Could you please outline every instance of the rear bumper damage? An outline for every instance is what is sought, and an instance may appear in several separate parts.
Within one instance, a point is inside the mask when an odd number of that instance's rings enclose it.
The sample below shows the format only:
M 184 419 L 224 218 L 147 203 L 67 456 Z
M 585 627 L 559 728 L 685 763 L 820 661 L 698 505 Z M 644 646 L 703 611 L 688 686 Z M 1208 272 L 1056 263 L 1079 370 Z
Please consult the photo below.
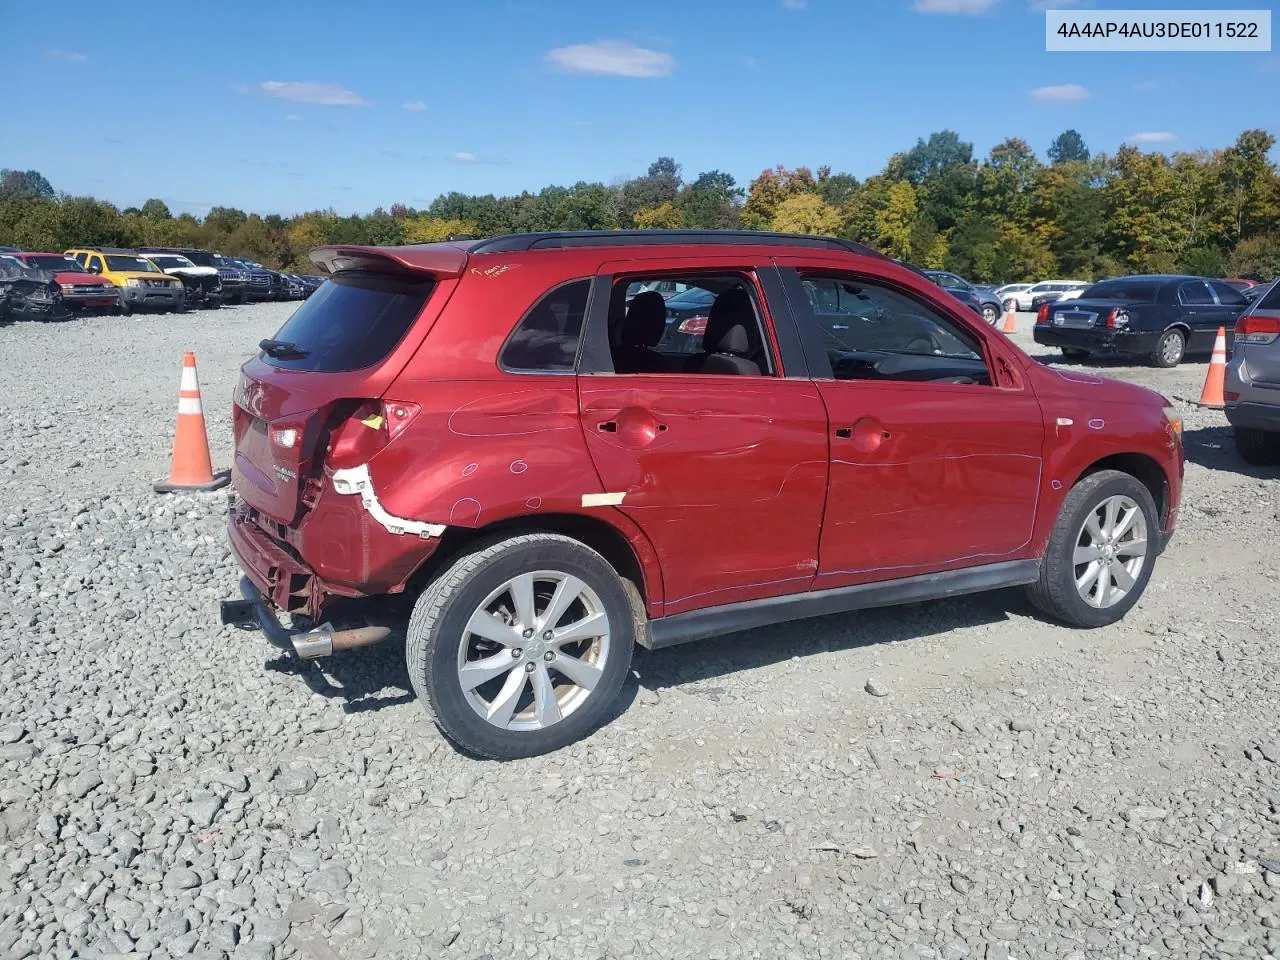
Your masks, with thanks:
M 254 582 L 247 575 L 240 580 L 241 600 L 221 601 L 220 616 L 222 624 L 261 631 L 271 644 L 304 660 L 319 659 L 340 651 L 372 645 L 387 639 L 394 630 L 388 625 L 369 625 L 340 629 L 329 623 L 292 631 L 283 625 Z

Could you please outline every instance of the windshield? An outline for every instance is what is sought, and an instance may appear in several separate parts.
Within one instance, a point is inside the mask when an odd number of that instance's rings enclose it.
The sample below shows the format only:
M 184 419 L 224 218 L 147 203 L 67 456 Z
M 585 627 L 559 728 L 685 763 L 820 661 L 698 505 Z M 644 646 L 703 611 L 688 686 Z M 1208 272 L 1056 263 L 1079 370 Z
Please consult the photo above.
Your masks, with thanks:
M 66 271 L 83 272 L 77 263 L 68 257 L 56 255 L 36 255 L 24 258 L 28 266 L 35 269 L 50 271 Z
M 434 281 L 428 278 L 400 279 L 377 275 L 353 273 L 335 276 L 300 306 L 272 339 L 301 351 L 301 355 L 291 356 L 266 354 L 262 359 L 275 366 L 292 370 L 333 372 L 355 370 L 370 366 L 384 359 L 405 335 L 422 309 L 434 286 Z
M 112 271 L 125 271 L 154 273 L 159 271 L 150 261 L 143 257 L 135 256 L 105 255 L 108 269 Z
M 189 268 L 195 265 L 184 257 L 172 255 L 152 255 L 148 258 L 161 269 L 180 268 Z
M 194 264 L 201 266 L 210 266 L 215 267 L 222 266 L 221 258 L 216 255 L 201 251 L 192 251 L 184 256 Z
M 1128 279 L 1119 279 L 1100 282 L 1089 287 L 1081 293 L 1080 299 L 1087 300 L 1099 299 L 1132 302 L 1152 302 L 1156 300 L 1160 285 L 1159 282 Z

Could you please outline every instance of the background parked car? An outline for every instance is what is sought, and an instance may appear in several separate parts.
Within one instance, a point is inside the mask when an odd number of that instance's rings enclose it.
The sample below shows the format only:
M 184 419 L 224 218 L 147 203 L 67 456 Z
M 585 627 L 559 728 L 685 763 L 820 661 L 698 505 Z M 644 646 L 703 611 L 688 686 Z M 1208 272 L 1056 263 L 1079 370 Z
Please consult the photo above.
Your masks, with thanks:
M 1011 300 L 1016 304 L 1015 309 L 1019 311 L 1029 311 L 1036 296 L 1049 293 L 1063 293 L 1080 283 L 1087 288 L 1088 284 L 1082 281 L 1058 280 L 1047 280 L 1036 283 L 1025 289 L 1005 296 L 1004 301 L 1007 309 L 1007 304 Z
M 185 308 L 185 291 L 181 280 L 167 275 L 148 259 L 131 250 L 116 248 L 74 248 L 65 252 L 80 264 L 86 272 L 100 276 L 111 282 L 117 288 L 120 299 L 120 310 L 127 315 L 136 309 L 158 309 L 182 312 Z
M 1012 283 L 998 286 L 992 291 L 1001 301 L 1002 309 L 1005 309 L 1005 302 L 1013 295 L 1029 289 L 1032 285 L 1028 283 Z
M 993 292 L 982 290 L 963 278 L 953 273 L 937 270 L 924 270 L 923 273 L 936 284 L 942 287 L 977 311 L 989 325 L 995 325 L 1001 314 L 1002 306 L 1000 298 Z
M 1065 300 L 1077 299 L 1091 284 L 1082 281 L 1058 286 L 1065 286 L 1065 289 L 1047 291 L 1036 295 L 1032 297 L 1031 305 L 1032 311 L 1038 311 L 1040 307 L 1047 303 L 1059 302 Z
M 172 253 L 184 256 L 198 266 L 215 268 L 222 285 L 222 303 L 237 304 L 244 303 L 246 299 L 245 288 L 249 281 L 249 271 L 233 263 L 230 259 L 211 251 L 195 248 L 145 248 L 160 253 Z
M 1183 275 L 1149 275 L 1109 279 L 1090 286 L 1076 301 L 1046 304 L 1039 309 L 1033 332 L 1035 343 L 1060 347 L 1067 358 L 1080 358 L 1096 353 L 1144 356 L 1155 366 L 1173 367 L 1188 354 L 1206 354 L 1212 350 L 1218 328 L 1223 325 L 1230 331 L 1247 304 L 1241 293 L 1222 281 Z
M 12 255 L 0 254 L 0 320 L 21 319 L 36 319 L 61 320 L 69 317 L 70 313 L 62 300 L 60 288 L 54 272 L 31 267 Z
M 229 262 L 245 271 L 247 278 L 244 290 L 246 299 L 251 301 L 274 300 L 284 299 L 285 286 L 280 274 L 252 261 L 230 257 Z
M 148 249 L 138 251 L 167 274 L 178 278 L 184 284 L 187 306 L 199 306 L 212 309 L 222 306 L 223 291 L 218 269 L 211 266 L 199 266 L 184 255 L 170 252 L 157 252 Z
M 1262 288 L 1262 294 L 1237 320 L 1234 331 L 1234 343 L 1225 376 L 1224 390 L 1226 418 L 1231 423 L 1238 453 L 1248 462 L 1258 464 L 1280 464 L 1280 281 Z
M 19 252 L 11 255 L 31 269 L 50 272 L 59 286 L 63 304 L 70 310 L 116 310 L 121 302 L 116 287 L 101 277 L 84 272 L 76 261 L 60 253 Z

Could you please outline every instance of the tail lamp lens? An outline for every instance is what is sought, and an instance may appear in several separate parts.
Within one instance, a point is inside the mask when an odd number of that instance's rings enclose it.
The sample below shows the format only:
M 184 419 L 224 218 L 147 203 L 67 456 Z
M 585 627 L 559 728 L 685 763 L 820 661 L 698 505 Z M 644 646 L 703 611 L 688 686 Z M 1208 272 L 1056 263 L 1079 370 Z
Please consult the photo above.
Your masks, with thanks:
M 1252 315 L 1246 315 L 1239 318 L 1235 326 L 1234 337 L 1236 343 L 1269 344 L 1276 340 L 1280 333 L 1280 316 Z
M 404 432 L 421 410 L 419 404 L 390 400 L 378 401 L 372 400 L 360 403 L 332 433 L 327 460 L 330 466 L 341 469 L 360 465 L 367 462 L 389 443 Z
M 1041 305 L 1037 312 L 1036 325 L 1049 325 L 1050 305 L 1046 303 Z

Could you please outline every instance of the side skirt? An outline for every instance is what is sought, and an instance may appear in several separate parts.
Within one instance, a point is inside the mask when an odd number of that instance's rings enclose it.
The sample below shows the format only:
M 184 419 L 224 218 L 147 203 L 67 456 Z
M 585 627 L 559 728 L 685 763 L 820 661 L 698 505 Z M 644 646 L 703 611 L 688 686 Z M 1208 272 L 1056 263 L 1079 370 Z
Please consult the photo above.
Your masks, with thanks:
M 1039 577 L 1039 560 L 1029 559 L 996 563 L 911 577 L 723 605 L 651 620 L 638 640 L 646 649 L 655 650 L 713 636 L 795 620 L 863 609 L 929 600 L 1032 583 Z

